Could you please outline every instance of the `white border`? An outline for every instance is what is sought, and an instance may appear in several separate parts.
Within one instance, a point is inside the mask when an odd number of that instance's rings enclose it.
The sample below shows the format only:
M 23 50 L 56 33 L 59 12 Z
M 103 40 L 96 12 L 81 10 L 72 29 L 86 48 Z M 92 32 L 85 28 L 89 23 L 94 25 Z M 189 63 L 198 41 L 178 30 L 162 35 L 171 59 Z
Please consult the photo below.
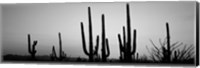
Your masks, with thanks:
M 195 0 L 0 0 L 0 3 L 58 3 L 71 2 L 123 2 L 136 1 L 145 1 L 143 2 L 148 1 L 197 1 Z

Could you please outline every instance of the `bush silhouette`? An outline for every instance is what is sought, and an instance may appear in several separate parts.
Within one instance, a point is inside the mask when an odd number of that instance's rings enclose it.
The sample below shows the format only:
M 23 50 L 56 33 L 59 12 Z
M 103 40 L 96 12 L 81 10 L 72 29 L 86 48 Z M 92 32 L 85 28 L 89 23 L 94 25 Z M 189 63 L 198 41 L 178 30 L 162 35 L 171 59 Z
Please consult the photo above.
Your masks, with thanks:
M 152 44 L 154 48 L 152 49 L 150 50 L 152 50 L 150 54 L 151 54 L 150 58 L 154 61 L 157 62 L 155 61 L 166 63 L 178 62 L 180 63 L 184 61 L 184 62 L 186 61 L 190 61 L 190 62 L 195 58 L 191 56 L 194 54 L 194 50 L 192 49 L 194 49 L 193 45 L 190 45 L 190 46 L 186 48 L 187 45 L 186 44 L 182 50 L 181 51 L 179 47 L 184 45 L 182 44 L 184 43 L 174 42 L 176 43 L 171 43 L 170 40 L 169 26 L 167 22 L 166 24 L 167 32 L 167 36 L 164 40 L 163 42 L 160 38 L 159 41 L 161 47 L 156 46 L 155 44 L 151 39 L 150 41 Z M 147 49 L 149 50 L 148 47 Z

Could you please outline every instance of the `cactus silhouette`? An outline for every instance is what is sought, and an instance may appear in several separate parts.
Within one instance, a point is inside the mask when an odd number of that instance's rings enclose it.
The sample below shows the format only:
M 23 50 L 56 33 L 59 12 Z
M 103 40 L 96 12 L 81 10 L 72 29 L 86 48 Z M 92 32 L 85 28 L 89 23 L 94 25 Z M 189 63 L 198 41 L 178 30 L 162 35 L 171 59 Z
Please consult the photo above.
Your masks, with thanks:
M 132 55 L 134 55 L 136 51 L 136 31 L 134 28 L 133 33 L 134 31 L 133 36 L 133 41 L 132 39 L 133 43 L 132 50 L 131 52 L 131 25 L 130 21 L 131 23 L 130 19 L 129 4 L 126 5 L 126 9 L 127 13 L 126 11 L 127 15 L 127 36 L 126 38 L 125 26 L 123 26 L 123 33 L 124 37 L 123 35 L 124 42 L 122 45 L 121 36 L 122 35 L 118 34 L 119 44 L 120 48 L 119 46 L 120 50 L 120 59 L 121 59 L 126 62 L 131 62 L 132 60 Z
M 170 62 L 191 62 L 191 60 L 194 60 L 194 55 L 193 57 L 194 53 L 194 46 L 192 45 L 188 45 L 190 46 L 187 45 L 185 45 L 182 50 L 178 49 L 179 50 L 171 51 L 172 52 L 175 54 L 172 56 L 171 55 L 172 61 Z M 185 46 L 189 46 L 187 47 Z
M 99 54 L 96 53 L 98 53 L 99 41 L 99 37 L 97 34 L 96 42 L 96 46 L 94 51 L 93 48 L 93 41 L 92 43 L 93 39 L 92 29 L 92 25 L 91 14 L 90 7 L 88 7 L 88 11 L 89 23 L 89 51 L 87 51 L 86 46 L 86 41 L 84 33 L 84 26 L 82 21 L 81 24 L 81 28 L 82 40 L 83 50 L 86 55 L 89 56 L 89 61 L 92 62 L 94 61 L 94 56 Z
M 59 57 L 57 57 L 54 45 L 52 48 L 52 54 L 50 54 L 52 60 L 57 60 L 61 61 L 66 57 L 66 53 L 65 55 L 64 51 L 62 51 L 62 44 L 61 33 L 59 31 L 58 35 L 59 39 Z
M 177 51 L 174 51 L 174 56 L 173 61 L 176 62 L 177 62 L 178 58 L 178 55 L 179 51 L 177 54 Z
M 180 62 L 178 63 L 183 62 L 190 63 L 192 59 L 193 60 L 194 59 L 193 56 L 194 52 L 193 54 L 193 45 L 189 45 L 191 46 L 186 45 L 182 48 L 181 49 L 183 50 L 178 49 L 176 49 L 184 43 L 174 42 L 176 43 L 171 43 L 170 39 L 170 35 L 169 26 L 168 22 L 166 22 L 166 37 L 162 43 L 161 39 L 159 39 L 159 42 L 161 46 L 160 48 L 155 45 L 152 40 L 150 40 L 152 44 L 154 47 L 152 50 L 153 51 L 151 57 L 154 61 L 157 61 L 165 63 L 176 62 Z M 189 46 L 187 47 L 185 46 Z
M 171 62 L 171 52 L 170 47 L 171 49 L 170 42 L 170 38 L 169 25 L 167 21 L 166 26 L 166 30 L 167 38 L 166 36 L 167 40 L 167 48 L 163 46 L 162 49 L 163 58 L 162 59 L 163 62 Z
M 168 23 L 166 23 L 166 27 L 167 35 L 167 54 L 166 52 L 167 56 L 167 60 L 169 60 L 166 62 L 170 62 L 171 58 L 170 60 L 171 56 L 171 52 L 170 47 L 171 49 L 170 44 L 170 36 L 169 27 Z
M 37 40 L 35 40 L 34 39 L 33 44 L 31 44 L 31 37 L 29 33 L 28 36 L 28 51 L 31 55 L 32 59 L 35 60 L 35 55 L 37 51 L 36 52 L 35 48 L 37 44 Z M 31 47 L 32 46 L 32 49 Z
M 102 61 L 105 62 L 107 61 L 107 58 L 110 54 L 109 48 L 109 44 L 108 40 L 105 35 L 106 34 L 105 29 L 105 18 L 103 13 L 102 15 Z M 107 49 L 106 50 L 106 48 L 107 48 Z
M 49 56 L 51 56 L 51 60 L 53 60 L 53 61 L 58 59 L 57 56 L 54 45 L 52 48 L 52 54 Z

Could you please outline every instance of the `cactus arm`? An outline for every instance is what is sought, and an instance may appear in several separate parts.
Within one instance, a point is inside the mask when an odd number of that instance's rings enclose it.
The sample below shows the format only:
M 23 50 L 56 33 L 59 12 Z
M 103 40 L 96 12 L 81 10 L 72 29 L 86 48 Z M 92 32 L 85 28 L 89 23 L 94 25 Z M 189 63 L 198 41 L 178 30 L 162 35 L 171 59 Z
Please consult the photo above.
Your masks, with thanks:
M 122 58 L 122 53 L 124 46 L 123 48 L 121 38 L 120 34 L 118 34 L 119 46 L 120 55 Z
M 35 48 L 37 44 L 37 41 L 34 41 L 32 46 L 33 50 L 32 48 L 32 52 L 34 55 L 37 51 L 36 52 Z
M 52 48 L 52 52 L 54 56 L 55 59 L 58 59 L 55 49 L 54 45 Z
M 121 35 L 119 33 L 118 35 L 118 39 L 121 51 L 124 51 L 125 47 L 125 45 L 123 46 L 121 39 Z
M 31 37 L 29 33 L 28 36 L 28 52 L 31 53 L 32 53 L 31 46 Z
M 121 39 L 121 35 L 119 33 L 118 35 L 118 39 L 119 43 L 120 46 L 119 47 L 121 52 L 122 47 L 123 48 Z
M 86 41 L 84 33 L 84 26 L 82 22 L 81 23 L 81 28 L 82 38 L 83 50 L 86 55 L 90 55 L 89 54 L 86 48 Z
M 135 54 L 136 50 L 136 34 L 137 34 L 135 29 L 132 31 L 134 32 L 133 35 L 133 49 L 131 53 L 131 54 Z
M 57 56 L 54 45 L 53 47 L 52 50 L 53 48 L 53 53 L 56 59 L 57 59 Z
M 94 54 L 97 54 L 98 53 L 99 41 L 99 36 L 97 35 L 96 41 L 96 45 Z
M 107 45 L 106 49 L 107 47 L 107 52 L 106 56 L 107 58 L 110 54 L 109 46 L 109 42 L 107 38 L 106 40 L 106 47 Z

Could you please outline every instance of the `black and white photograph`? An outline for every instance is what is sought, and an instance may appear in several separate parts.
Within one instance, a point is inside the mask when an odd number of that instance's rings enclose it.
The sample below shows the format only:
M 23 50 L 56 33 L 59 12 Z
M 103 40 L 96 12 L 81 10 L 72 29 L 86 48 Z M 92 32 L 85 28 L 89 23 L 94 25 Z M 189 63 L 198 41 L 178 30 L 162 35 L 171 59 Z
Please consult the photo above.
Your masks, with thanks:
M 27 4 L 23 3 L 11 4 L 1 4 L 2 18 L 2 45 L 1 49 L 2 63 L 7 62 L 38 63 L 69 64 L 67 63 L 80 64 L 122 65 L 164 65 L 168 66 L 172 65 L 191 66 L 197 66 L 196 60 L 200 60 L 196 57 L 197 55 L 197 48 L 199 47 L 197 37 L 197 28 L 198 22 L 197 18 L 198 10 L 198 3 L 194 1 L 160 2 L 137 2 L 132 2 L 99 2 L 69 3 L 41 3 Z

